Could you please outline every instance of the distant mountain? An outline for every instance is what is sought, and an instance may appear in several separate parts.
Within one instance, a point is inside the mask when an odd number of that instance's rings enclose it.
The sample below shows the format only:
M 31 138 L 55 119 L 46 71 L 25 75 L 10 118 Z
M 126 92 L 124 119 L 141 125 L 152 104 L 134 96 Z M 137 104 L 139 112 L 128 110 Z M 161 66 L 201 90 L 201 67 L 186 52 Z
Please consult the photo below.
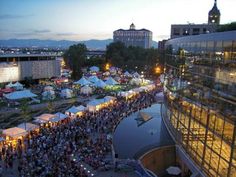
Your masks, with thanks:
M 30 39 L 10 39 L 8 40 L 0 40 L 0 47 L 37 47 L 42 48 L 40 47 L 57 48 L 67 48 L 72 45 L 75 44 L 79 43 L 83 43 L 90 49 L 96 49 L 101 50 L 107 48 L 105 47 L 114 41 L 112 39 L 98 40 L 93 39 L 84 41 L 78 41 L 62 40 L 56 41 L 58 40 L 48 40 Z M 153 41 L 152 44 L 154 48 L 157 48 L 158 43 L 155 41 Z

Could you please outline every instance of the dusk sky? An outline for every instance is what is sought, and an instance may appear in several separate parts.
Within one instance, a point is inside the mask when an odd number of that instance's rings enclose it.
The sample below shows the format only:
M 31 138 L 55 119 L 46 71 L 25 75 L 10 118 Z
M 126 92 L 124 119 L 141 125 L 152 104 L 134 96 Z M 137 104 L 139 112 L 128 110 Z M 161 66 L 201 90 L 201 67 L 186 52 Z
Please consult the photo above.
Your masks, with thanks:
M 25 39 L 35 38 L 33 39 L 53 39 L 62 40 L 60 39 L 74 40 L 105 39 L 112 38 L 113 31 L 120 28 L 127 29 L 132 22 L 135 24 L 137 29 L 144 28 L 151 30 L 153 33 L 153 40 L 157 41 L 161 39 L 168 38 L 170 34 L 170 28 L 171 24 L 184 24 L 188 22 L 193 23 L 207 23 L 208 12 L 213 6 L 215 0 L 0 0 L 0 39 L 8 39 L 12 38 Z M 221 24 L 236 21 L 236 15 L 235 10 L 236 4 L 236 0 L 218 0 L 218 7 L 221 12 Z

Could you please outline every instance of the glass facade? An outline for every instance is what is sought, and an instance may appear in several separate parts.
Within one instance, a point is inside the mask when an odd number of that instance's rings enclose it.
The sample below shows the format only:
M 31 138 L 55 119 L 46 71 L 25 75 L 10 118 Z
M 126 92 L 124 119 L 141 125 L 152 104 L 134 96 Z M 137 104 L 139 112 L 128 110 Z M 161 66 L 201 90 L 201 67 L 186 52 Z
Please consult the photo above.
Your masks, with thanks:
M 207 176 L 222 177 L 236 177 L 236 86 L 236 31 L 230 32 L 200 35 L 200 37 L 191 36 L 176 40 L 169 40 L 165 47 L 173 50 L 166 55 L 165 84 L 164 90 L 165 92 L 165 103 L 162 109 L 164 119 L 169 129 L 179 145 L 181 145 L 185 151 Z

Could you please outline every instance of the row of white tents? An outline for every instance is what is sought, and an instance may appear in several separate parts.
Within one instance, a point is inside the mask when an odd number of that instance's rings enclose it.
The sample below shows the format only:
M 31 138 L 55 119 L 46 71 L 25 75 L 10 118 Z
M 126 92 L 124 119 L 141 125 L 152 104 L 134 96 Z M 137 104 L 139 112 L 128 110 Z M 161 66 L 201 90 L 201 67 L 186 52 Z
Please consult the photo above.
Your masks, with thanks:
M 88 85 L 93 86 L 100 88 L 103 88 L 109 85 L 110 86 L 120 84 L 111 77 L 108 78 L 105 82 L 97 77 L 98 76 L 91 76 L 87 79 L 84 77 L 83 77 L 79 80 L 75 82 L 74 83 L 74 84 L 78 84 L 82 86 Z
M 34 118 L 33 123 L 23 123 L 15 127 L 4 129 L 2 133 L 7 137 L 15 138 L 16 139 L 22 136 L 24 136 L 29 132 L 38 129 L 40 124 L 51 123 L 56 123 L 70 117 L 73 118 L 77 118 L 75 117 L 80 116 L 87 110 L 90 112 L 95 112 L 101 109 L 102 108 L 106 107 L 113 103 L 116 99 L 115 97 L 109 96 L 105 96 L 104 98 L 100 99 L 94 99 L 89 102 L 88 102 L 86 107 L 82 105 L 75 107 L 77 106 L 72 106 L 72 107 L 65 111 L 65 114 L 58 112 L 54 114 L 45 113 L 38 116 Z

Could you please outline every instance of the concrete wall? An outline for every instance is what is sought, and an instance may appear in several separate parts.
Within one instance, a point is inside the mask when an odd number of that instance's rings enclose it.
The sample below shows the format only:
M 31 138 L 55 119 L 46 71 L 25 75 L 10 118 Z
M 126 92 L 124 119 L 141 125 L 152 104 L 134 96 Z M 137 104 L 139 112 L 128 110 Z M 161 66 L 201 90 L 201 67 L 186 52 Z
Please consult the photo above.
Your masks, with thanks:
M 167 167 L 168 168 L 170 166 L 175 166 L 176 164 L 176 159 L 175 146 L 168 146 L 166 147 L 162 147 L 148 152 L 141 157 L 140 160 L 144 167 L 150 170 L 156 174 L 157 176 L 164 173 Z

